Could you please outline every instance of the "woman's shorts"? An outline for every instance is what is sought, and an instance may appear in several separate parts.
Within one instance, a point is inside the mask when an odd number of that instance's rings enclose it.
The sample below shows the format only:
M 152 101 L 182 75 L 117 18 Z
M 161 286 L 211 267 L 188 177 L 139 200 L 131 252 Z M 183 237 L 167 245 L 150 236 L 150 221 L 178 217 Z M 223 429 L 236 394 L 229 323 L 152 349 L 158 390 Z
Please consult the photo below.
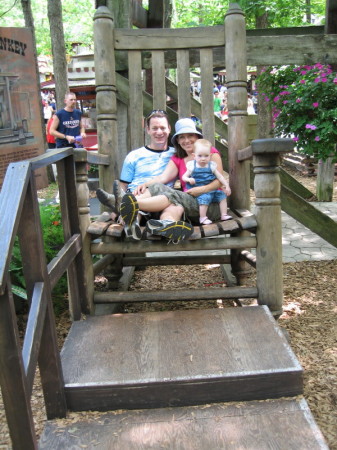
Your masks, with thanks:
M 178 206 L 182 206 L 184 209 L 185 219 L 197 224 L 199 223 L 199 207 L 197 199 L 188 193 L 171 188 L 163 184 L 159 183 L 155 183 L 148 187 L 151 196 L 165 195 L 171 203 Z M 210 203 L 207 213 L 208 218 L 213 221 L 217 221 L 220 220 L 220 212 L 218 203 Z

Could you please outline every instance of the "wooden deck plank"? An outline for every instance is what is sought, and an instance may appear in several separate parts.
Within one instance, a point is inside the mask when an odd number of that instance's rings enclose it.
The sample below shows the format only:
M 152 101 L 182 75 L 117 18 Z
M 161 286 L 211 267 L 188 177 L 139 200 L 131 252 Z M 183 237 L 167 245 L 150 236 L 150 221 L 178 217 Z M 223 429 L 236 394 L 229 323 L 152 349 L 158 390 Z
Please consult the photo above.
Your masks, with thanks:
M 173 450 L 238 449 L 266 450 L 271 448 L 293 450 L 303 449 L 318 450 L 328 450 L 327 445 L 313 418 L 306 401 L 300 398 L 248 402 L 233 404 L 210 404 L 202 406 L 132 411 L 96 415 L 92 421 L 82 421 L 64 426 L 58 427 L 56 421 L 48 423 L 42 435 L 39 445 L 40 450 L 46 449 L 61 450 L 68 448 L 81 448 L 107 450 L 169 449 Z
M 277 324 L 266 307 L 233 308 L 128 314 L 115 316 L 91 317 L 84 321 L 74 323 L 61 354 L 68 407 L 74 410 L 95 408 L 105 410 L 125 407 L 130 408 L 156 407 L 195 404 L 219 401 L 238 401 L 302 394 L 302 369 Z

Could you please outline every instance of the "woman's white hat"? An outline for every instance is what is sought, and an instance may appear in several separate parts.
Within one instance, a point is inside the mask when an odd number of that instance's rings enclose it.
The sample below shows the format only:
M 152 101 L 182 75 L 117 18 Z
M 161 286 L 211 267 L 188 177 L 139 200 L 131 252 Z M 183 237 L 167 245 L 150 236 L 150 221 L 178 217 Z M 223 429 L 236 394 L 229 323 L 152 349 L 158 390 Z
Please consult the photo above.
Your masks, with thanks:
M 176 137 L 181 134 L 196 134 L 200 136 L 200 137 L 204 137 L 203 136 L 196 128 L 195 122 L 192 119 L 188 118 L 185 118 L 178 120 L 175 125 L 175 133 L 172 138 L 171 141 L 174 146 L 176 143 Z

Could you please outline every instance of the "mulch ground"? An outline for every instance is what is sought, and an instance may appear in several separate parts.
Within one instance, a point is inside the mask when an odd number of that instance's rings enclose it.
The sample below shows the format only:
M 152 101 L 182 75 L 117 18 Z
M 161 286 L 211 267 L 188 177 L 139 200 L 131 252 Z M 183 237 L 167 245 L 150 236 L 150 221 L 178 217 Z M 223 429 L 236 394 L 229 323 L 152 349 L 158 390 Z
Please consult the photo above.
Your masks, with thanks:
M 315 419 L 323 434 L 330 449 L 337 450 L 337 295 L 336 291 L 337 281 L 337 260 L 331 261 L 291 263 L 284 264 L 284 312 L 279 320 L 279 325 L 287 330 L 292 348 L 304 369 L 304 397 L 307 401 Z M 200 265 L 185 267 L 176 266 L 166 267 L 151 267 L 135 273 L 131 289 L 141 289 L 148 290 L 150 286 L 157 289 L 180 289 L 204 287 L 219 287 L 224 282 L 218 265 Z M 235 307 L 232 303 L 228 304 L 217 301 L 160 303 L 151 303 L 144 305 L 126 305 L 127 312 L 135 312 L 139 310 L 156 310 L 186 308 Z M 42 394 L 38 372 L 37 374 L 32 399 L 32 405 L 37 434 L 41 435 L 46 419 Z M 0 397 L 0 449 L 10 449 L 11 445 L 2 401 Z M 68 313 L 66 312 L 57 318 L 57 330 L 60 349 L 67 334 L 70 324 Z M 95 419 L 95 413 L 70 413 L 66 423 L 72 423 L 87 418 Z M 312 186 L 315 180 L 304 177 L 300 181 L 312 190 Z M 26 315 L 18 317 L 19 326 L 23 331 Z M 336 201 L 337 191 L 335 187 L 334 192 L 334 201 Z

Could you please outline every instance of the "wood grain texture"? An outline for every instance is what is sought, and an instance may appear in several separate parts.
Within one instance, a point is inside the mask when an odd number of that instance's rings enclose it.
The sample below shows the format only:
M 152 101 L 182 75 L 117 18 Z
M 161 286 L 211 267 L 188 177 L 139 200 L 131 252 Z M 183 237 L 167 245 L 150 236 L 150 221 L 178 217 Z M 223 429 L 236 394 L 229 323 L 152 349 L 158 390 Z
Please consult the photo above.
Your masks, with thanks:
M 153 241 L 144 240 L 136 241 L 118 241 L 111 243 L 100 242 L 91 244 L 91 254 L 108 254 L 112 253 L 117 254 L 126 254 L 142 252 L 157 252 L 168 251 L 167 240 Z M 226 237 L 220 236 L 215 239 L 203 239 L 182 241 L 174 246 L 174 251 L 185 250 L 208 250 L 231 249 L 235 248 L 237 249 L 256 248 L 256 239 L 254 236 L 232 237 L 228 238 Z
M 318 450 L 327 450 L 328 447 L 314 420 L 305 400 L 298 398 L 273 400 L 235 404 L 211 404 L 204 406 L 134 411 L 102 414 L 91 421 L 83 421 L 60 428 L 56 423 L 48 423 L 39 442 L 39 449 L 63 450 L 67 448 L 82 448 L 106 450 L 114 449 L 118 450 L 165 449 L 178 450 L 233 449 L 266 450 L 271 448 L 293 450 L 303 449 Z
M 275 321 L 266 307 L 233 308 L 128 314 L 115 316 L 91 317 L 84 321 L 74 323 L 61 354 L 66 387 L 68 408 L 76 410 L 85 409 L 137 408 L 207 403 L 213 401 L 236 401 L 300 394 L 302 390 L 302 369 Z

